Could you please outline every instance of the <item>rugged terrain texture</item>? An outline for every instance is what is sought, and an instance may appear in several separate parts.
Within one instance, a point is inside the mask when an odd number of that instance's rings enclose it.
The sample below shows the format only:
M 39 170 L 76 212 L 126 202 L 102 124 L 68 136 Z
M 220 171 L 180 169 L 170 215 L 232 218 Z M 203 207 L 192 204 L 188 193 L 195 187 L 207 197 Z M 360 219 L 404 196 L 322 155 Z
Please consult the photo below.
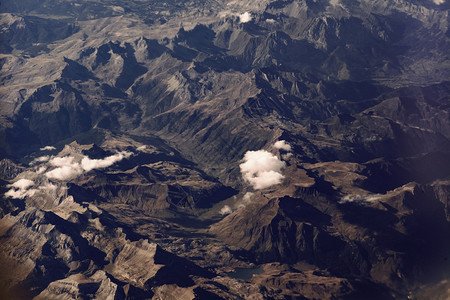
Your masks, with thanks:
M 73 299 L 78 298 L 119 299 L 449 299 L 450 284 L 450 52 L 449 5 L 448 1 L 402 0 L 170 1 L 92 1 L 4 0 L 0 5 L 0 106 L 0 267 L 0 298 Z

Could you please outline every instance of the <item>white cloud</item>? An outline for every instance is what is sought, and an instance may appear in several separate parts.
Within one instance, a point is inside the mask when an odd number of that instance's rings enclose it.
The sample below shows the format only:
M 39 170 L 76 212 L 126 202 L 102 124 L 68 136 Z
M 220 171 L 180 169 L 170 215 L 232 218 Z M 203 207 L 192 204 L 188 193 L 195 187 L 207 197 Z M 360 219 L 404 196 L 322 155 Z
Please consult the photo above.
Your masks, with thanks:
M 146 145 L 143 145 L 138 147 L 135 149 L 139 151 L 144 151 L 146 149 Z
M 260 172 L 255 176 L 250 176 L 246 179 L 252 184 L 255 189 L 262 189 L 281 183 L 285 176 L 278 172 L 272 171 L 262 171 L 264 172 Z
M 36 192 L 38 190 L 33 189 L 27 190 L 16 190 L 12 189 L 5 193 L 5 196 L 8 197 L 18 199 L 22 199 L 28 196 L 33 196 Z
M 445 0 L 433 0 L 433 1 L 436 5 L 440 5 L 446 2 L 445 1 Z
M 330 4 L 333 6 L 336 6 L 341 5 L 339 0 L 330 0 Z
M 8 185 L 8 187 L 12 187 L 9 191 L 5 193 L 5 196 L 8 197 L 12 198 L 21 199 L 25 198 L 27 196 L 31 196 L 35 194 L 36 190 L 34 189 L 28 189 L 35 184 L 32 180 L 25 179 L 21 179 L 10 185 Z
M 272 23 L 272 24 L 277 22 L 273 19 L 269 19 L 271 18 L 264 20 L 268 23 Z
M 278 149 L 284 150 L 290 152 L 292 149 L 291 145 L 289 144 L 284 140 L 280 140 L 280 141 L 275 142 L 274 146 L 277 150 Z
M 248 192 L 245 194 L 244 195 L 242 199 L 242 202 L 239 204 L 238 204 L 237 208 L 239 209 L 244 207 L 251 202 L 251 198 L 253 197 L 254 193 L 252 192 Z
M 247 203 L 251 202 L 251 199 L 254 194 L 255 193 L 250 192 L 247 192 L 243 197 L 243 202 Z
M 52 146 L 46 146 L 42 148 L 39 149 L 42 151 L 44 151 L 55 150 L 56 148 Z
M 34 185 L 34 182 L 31 180 L 25 179 L 21 179 L 10 185 L 8 186 L 18 189 L 22 189 L 24 190 Z
M 51 183 L 49 183 L 45 185 L 39 187 L 40 190 L 51 191 L 56 191 L 57 187 L 57 186 Z
M 5 194 L 6 197 L 14 198 L 19 199 L 23 199 L 26 197 L 33 196 L 37 192 L 46 192 L 53 191 L 53 192 L 57 190 L 57 186 L 51 183 L 49 183 L 39 186 L 38 189 L 30 187 L 36 185 L 34 181 L 26 179 L 21 179 L 10 185 L 7 186 L 12 188 L 7 192 Z
M 46 155 L 47 156 L 42 156 L 35 159 L 34 161 L 39 162 L 45 162 L 49 160 L 50 158 L 50 156 Z
M 51 156 L 47 155 L 39 157 L 38 157 L 33 160 L 30 164 L 30 165 L 34 165 L 34 164 L 46 162 L 50 160 Z
M 66 157 L 56 157 L 52 159 L 51 158 L 50 164 L 57 167 L 69 166 L 77 163 L 73 163 L 74 157 L 68 156 L 64 156 Z
M 58 167 L 44 174 L 49 178 L 52 179 L 63 180 L 67 180 L 72 179 L 82 174 L 83 171 L 80 165 L 81 164 L 76 163 L 70 165 Z
M 59 157 L 55 157 L 50 160 L 49 163 L 57 168 L 45 173 L 46 176 L 51 179 L 63 180 L 67 180 L 72 179 L 80 175 L 84 172 L 88 172 L 94 169 L 105 168 L 110 166 L 119 161 L 132 155 L 132 152 L 121 152 L 114 155 L 107 157 L 103 159 L 90 159 L 89 157 L 85 156 L 82 157 L 81 162 L 74 162 L 75 158 L 71 156 Z
M 281 183 L 284 177 L 282 173 L 281 174 L 281 169 L 285 167 L 285 163 L 281 161 L 274 155 L 264 150 L 259 150 L 257 151 L 248 151 L 244 157 L 244 162 L 240 166 L 241 171 L 243 178 L 247 181 L 252 185 L 254 189 L 262 189 Z
M 74 157 L 68 156 L 63 157 L 55 157 L 50 160 L 50 164 L 58 168 L 56 168 L 50 171 L 45 173 L 46 176 L 51 179 L 64 180 L 68 180 L 80 175 L 83 171 L 80 164 L 74 161 Z
M 231 210 L 230 206 L 226 205 L 218 212 L 222 215 L 226 215 L 232 213 L 232 208 Z
M 47 168 L 44 166 L 41 167 L 37 170 L 36 171 L 37 174 L 41 174 L 45 171 L 46 171 Z
M 382 198 L 382 195 L 378 194 L 364 194 L 366 195 L 358 194 L 350 194 L 343 196 L 339 202 L 340 204 L 344 203 L 355 202 L 360 203 L 367 202 L 376 201 Z
M 119 161 L 132 155 L 132 153 L 130 152 L 121 152 L 114 155 L 107 157 L 103 159 L 91 159 L 87 157 L 84 157 L 81 162 L 81 165 L 84 170 L 88 172 L 89 171 L 94 169 L 105 168 L 110 166 Z
M 240 22 L 242 23 L 246 23 L 252 20 L 252 17 L 250 13 L 248 12 L 246 12 L 240 15 L 239 16 Z

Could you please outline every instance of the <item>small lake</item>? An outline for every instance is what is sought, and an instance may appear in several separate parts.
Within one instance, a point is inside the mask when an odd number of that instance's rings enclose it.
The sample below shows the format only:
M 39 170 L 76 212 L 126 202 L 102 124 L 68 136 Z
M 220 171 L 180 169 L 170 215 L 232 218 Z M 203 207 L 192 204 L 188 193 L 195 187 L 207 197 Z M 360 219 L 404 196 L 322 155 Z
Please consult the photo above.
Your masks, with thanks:
M 254 267 L 252 268 L 234 268 L 236 269 L 232 272 L 227 272 L 227 275 L 233 278 L 238 279 L 246 280 L 250 280 L 254 274 L 260 274 L 264 272 L 263 268 L 261 267 Z

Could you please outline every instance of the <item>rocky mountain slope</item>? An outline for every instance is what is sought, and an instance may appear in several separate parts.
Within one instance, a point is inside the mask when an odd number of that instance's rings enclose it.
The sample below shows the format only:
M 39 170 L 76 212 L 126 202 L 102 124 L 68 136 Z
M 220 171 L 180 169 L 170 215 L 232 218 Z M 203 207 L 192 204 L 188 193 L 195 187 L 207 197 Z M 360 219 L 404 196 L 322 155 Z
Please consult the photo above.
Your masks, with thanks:
M 231 1 L 5 1 L 0 4 L 0 90 L 1 98 L 0 127 L 0 265 L 6 266 L 0 275 L 1 296 L 5 298 L 206 299 L 447 299 L 450 282 L 450 168 L 450 65 L 449 2 L 440 0 L 350 1 L 343 0 Z

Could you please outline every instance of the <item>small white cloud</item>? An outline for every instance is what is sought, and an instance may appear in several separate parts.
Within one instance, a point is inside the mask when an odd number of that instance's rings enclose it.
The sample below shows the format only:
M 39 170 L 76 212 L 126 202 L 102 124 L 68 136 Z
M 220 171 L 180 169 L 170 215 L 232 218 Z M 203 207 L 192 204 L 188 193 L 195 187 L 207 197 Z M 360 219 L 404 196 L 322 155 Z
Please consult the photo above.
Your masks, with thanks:
M 56 150 L 56 148 L 52 146 L 46 146 L 42 148 L 40 148 L 41 151 L 45 151 Z
M 242 199 L 242 203 L 241 203 L 236 207 L 239 209 L 244 207 L 251 202 L 251 199 L 254 194 L 255 193 L 249 192 L 245 193 Z
M 64 180 L 72 179 L 80 175 L 83 171 L 79 163 L 74 162 L 74 157 L 68 156 L 63 157 L 55 157 L 50 160 L 50 164 L 58 168 L 56 168 L 50 171 L 45 173 L 46 176 L 51 179 Z
M 5 195 L 6 197 L 18 199 L 22 199 L 28 196 L 33 196 L 36 192 L 38 190 L 33 189 L 27 190 L 16 190 L 12 189 L 5 193 Z
M 57 186 L 51 183 L 49 183 L 45 185 L 39 187 L 40 190 L 49 191 L 55 191 L 57 188 Z
M 57 167 L 70 166 L 77 163 L 73 163 L 74 157 L 68 156 L 64 156 L 66 157 L 56 157 L 52 159 L 51 158 L 50 164 Z
M 75 164 L 59 167 L 52 170 L 44 174 L 50 179 L 65 180 L 67 180 L 72 179 L 82 174 L 83 171 L 80 165 L 81 164 L 76 163 Z
M 346 195 L 339 200 L 339 202 L 340 204 L 353 202 L 360 203 L 376 201 L 382 198 L 382 195 L 378 194 L 364 194 L 366 195 L 358 194 L 348 194 L 350 195 Z
M 243 197 L 243 202 L 247 203 L 251 202 L 251 199 L 254 194 L 255 193 L 250 192 L 247 192 Z
M 48 169 L 46 168 L 48 167 L 43 166 L 38 169 L 36 171 L 37 174 L 41 174 Z
M 54 157 L 48 162 L 53 166 L 58 167 L 44 174 L 50 179 L 65 180 L 74 178 L 82 173 L 82 169 L 79 163 L 74 162 L 74 157 L 68 156 L 63 157 Z
M 243 176 L 244 180 L 248 181 L 252 185 L 254 189 L 262 189 L 281 183 L 284 178 L 283 174 L 281 173 L 281 169 L 285 167 L 285 163 L 281 161 L 274 155 L 267 151 L 263 150 L 259 150 L 257 151 L 248 151 L 244 156 L 244 162 L 240 166 L 241 172 Z
M 333 6 L 336 6 L 341 5 L 339 0 L 330 0 L 330 4 Z
M 21 179 L 10 185 L 9 186 L 14 188 L 23 190 L 27 189 L 35 184 L 34 183 L 32 180 L 25 179 Z
M 51 179 L 64 180 L 69 180 L 74 178 L 80 175 L 84 172 L 88 172 L 94 169 L 106 168 L 123 159 L 129 157 L 133 153 L 124 151 L 111 156 L 107 157 L 103 159 L 91 159 L 87 156 L 83 156 L 75 161 L 75 157 L 70 156 L 60 157 L 55 157 L 50 159 L 49 163 L 53 166 L 58 167 L 54 169 L 45 173 L 46 176 Z
M 252 19 L 252 17 L 250 13 L 248 12 L 246 12 L 244 13 L 240 15 L 239 14 L 240 23 L 246 23 L 251 21 Z
M 232 208 L 231 210 L 230 206 L 226 205 L 218 212 L 222 215 L 223 215 L 231 214 L 232 212 Z
M 44 162 L 48 161 L 51 157 L 47 155 L 46 156 L 42 156 L 35 159 L 35 161 L 40 162 Z
M 267 19 L 265 20 L 267 23 L 271 23 L 272 24 L 277 22 L 273 19 Z
M 21 191 L 17 191 L 13 189 L 11 189 L 5 193 L 5 196 L 8 198 L 23 199 L 24 197 L 23 193 Z
M 289 144 L 284 140 L 280 140 L 280 141 L 275 142 L 274 146 L 277 150 L 278 149 L 284 150 L 290 152 L 292 149 L 291 145 Z
M 284 178 L 284 177 L 285 176 L 278 172 L 272 171 L 262 171 L 264 172 L 259 172 L 256 176 L 252 177 L 248 177 L 247 180 L 253 185 L 254 189 L 264 189 L 277 184 L 280 184 Z
M 44 156 L 38 157 L 33 160 L 30 164 L 33 165 L 49 161 L 51 157 L 52 156 L 46 155 Z
M 440 5 L 444 3 L 445 3 L 446 0 L 433 0 L 433 1 L 436 5 Z
M 10 185 L 8 185 L 8 187 L 12 187 L 9 191 L 5 193 L 5 196 L 8 197 L 12 198 L 21 199 L 25 198 L 27 196 L 33 196 L 37 190 L 33 189 L 28 189 L 35 184 L 32 180 L 25 179 L 21 179 Z
M 95 169 L 105 168 L 110 166 L 119 161 L 132 155 L 132 153 L 130 152 L 120 152 L 120 153 L 107 157 L 103 159 L 91 159 L 87 157 L 84 157 L 81 162 L 81 165 L 84 170 L 88 172 L 89 171 Z
M 138 147 L 135 149 L 139 151 L 144 151 L 146 149 L 146 145 L 143 145 Z

